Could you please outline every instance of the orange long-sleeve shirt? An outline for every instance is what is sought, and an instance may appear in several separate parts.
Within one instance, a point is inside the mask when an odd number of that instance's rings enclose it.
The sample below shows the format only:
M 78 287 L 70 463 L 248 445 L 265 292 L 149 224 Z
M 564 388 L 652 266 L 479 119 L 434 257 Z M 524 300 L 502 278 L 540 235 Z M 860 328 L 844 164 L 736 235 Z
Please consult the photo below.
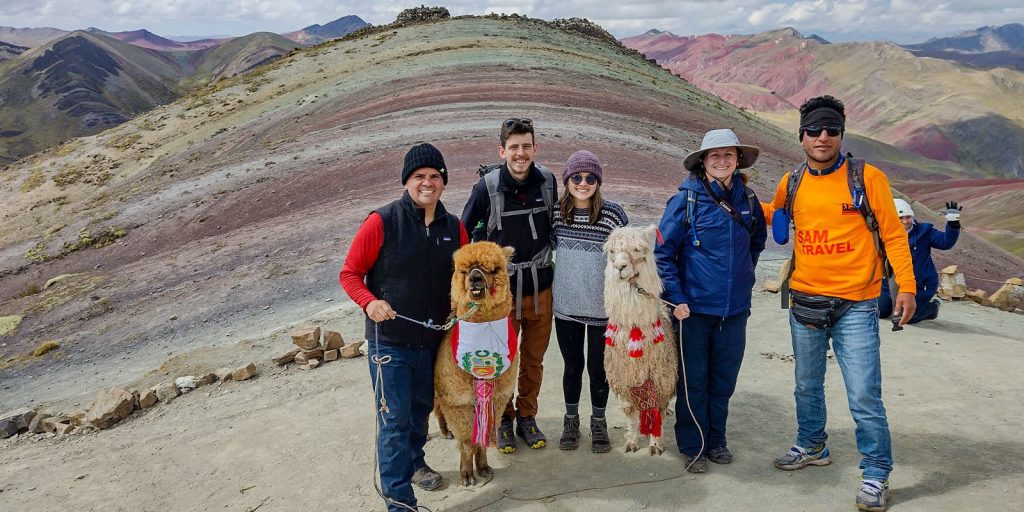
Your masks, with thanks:
M 881 259 L 877 256 L 872 235 L 859 211 L 854 206 L 847 180 L 848 164 L 844 164 L 839 170 L 824 176 L 815 176 L 806 171 L 793 203 L 795 268 L 790 285 L 792 289 L 810 294 L 824 295 L 860 301 L 879 297 L 883 275 Z M 879 232 L 895 275 L 900 292 L 917 292 L 907 235 L 897 215 L 889 183 L 885 174 L 875 167 L 865 163 L 864 176 L 867 198 L 878 220 Z M 771 205 L 775 209 L 784 209 L 788 174 L 782 178 Z

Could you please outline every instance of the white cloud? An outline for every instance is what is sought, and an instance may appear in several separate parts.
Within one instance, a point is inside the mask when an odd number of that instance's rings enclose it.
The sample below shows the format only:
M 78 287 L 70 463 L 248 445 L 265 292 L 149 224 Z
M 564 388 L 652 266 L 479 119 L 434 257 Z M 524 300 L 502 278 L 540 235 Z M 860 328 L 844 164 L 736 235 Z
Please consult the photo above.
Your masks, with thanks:
M 0 24 L 19 27 L 48 26 L 71 29 L 93 26 L 112 31 L 145 28 L 165 35 L 188 34 L 241 34 L 259 31 L 288 32 L 316 23 L 324 24 L 344 15 L 354 14 L 373 24 L 390 23 L 402 9 L 421 4 L 446 6 L 453 15 L 497 13 L 516 13 L 544 19 L 582 17 L 594 20 L 619 37 L 636 34 L 655 28 L 680 34 L 731 33 L 747 34 L 790 26 L 808 35 L 814 32 L 836 41 L 886 39 L 902 42 L 914 42 L 988 25 L 1024 22 L 1024 5 L 1018 0 L 975 0 L 967 3 L 944 0 L 653 0 L 610 3 L 605 0 L 569 0 L 557 2 L 495 0 L 409 1 L 382 0 L 374 2 L 316 0 L 5 0 L 0 1 Z

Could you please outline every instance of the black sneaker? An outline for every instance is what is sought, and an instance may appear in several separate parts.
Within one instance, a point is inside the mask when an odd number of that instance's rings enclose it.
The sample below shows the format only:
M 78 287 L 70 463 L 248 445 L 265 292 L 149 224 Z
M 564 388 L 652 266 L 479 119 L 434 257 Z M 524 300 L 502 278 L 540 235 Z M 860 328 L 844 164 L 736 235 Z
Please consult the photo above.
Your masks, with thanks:
M 534 449 L 538 449 L 543 448 L 546 444 L 546 436 L 539 430 L 534 417 L 525 417 L 517 415 L 516 433 L 523 438 L 527 445 Z
M 592 453 L 605 453 L 611 451 L 611 446 L 606 418 L 593 418 L 592 416 L 590 425 L 592 441 Z
M 730 450 L 726 446 L 722 446 L 709 450 L 707 456 L 710 461 L 717 464 L 728 464 L 732 462 L 733 456 Z
M 573 450 L 578 449 L 580 433 L 580 421 L 578 415 L 570 416 L 565 414 L 563 422 L 563 430 L 559 442 L 559 448 L 562 450 Z
M 690 473 L 705 473 L 708 471 L 706 455 L 701 455 L 696 457 L 685 456 L 685 470 Z
M 444 483 L 442 476 L 427 465 L 425 465 L 415 470 L 411 483 L 426 491 L 433 491 L 439 489 Z
M 513 421 L 512 417 L 503 415 L 500 424 L 498 432 L 498 452 L 508 454 L 516 452 L 516 443 L 514 434 Z

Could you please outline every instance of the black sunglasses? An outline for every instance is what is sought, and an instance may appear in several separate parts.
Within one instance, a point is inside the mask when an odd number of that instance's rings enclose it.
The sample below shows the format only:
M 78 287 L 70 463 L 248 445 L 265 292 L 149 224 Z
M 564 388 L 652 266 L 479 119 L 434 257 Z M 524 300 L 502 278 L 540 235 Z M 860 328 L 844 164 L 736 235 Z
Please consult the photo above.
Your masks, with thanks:
M 803 130 L 807 135 L 813 138 L 819 137 L 823 131 L 827 132 L 828 136 L 833 137 L 837 137 L 844 131 L 844 127 L 834 126 L 819 127 L 817 126 L 806 126 Z
M 589 174 L 585 177 L 577 173 L 570 176 L 570 181 L 574 184 L 579 184 L 585 179 L 588 185 L 595 185 L 598 181 L 597 175 Z
M 532 120 L 528 118 L 510 118 L 503 121 L 503 126 L 507 127 L 511 127 L 517 123 L 527 126 L 532 126 Z

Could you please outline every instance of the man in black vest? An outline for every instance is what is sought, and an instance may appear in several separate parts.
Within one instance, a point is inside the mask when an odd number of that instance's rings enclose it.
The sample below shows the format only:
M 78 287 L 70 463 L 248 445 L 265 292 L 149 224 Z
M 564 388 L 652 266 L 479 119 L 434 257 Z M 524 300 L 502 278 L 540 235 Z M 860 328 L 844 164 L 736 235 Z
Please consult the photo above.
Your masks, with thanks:
M 444 332 L 426 327 L 425 323 L 444 324 L 450 312 L 450 289 L 453 270 L 453 253 L 468 241 L 468 234 L 457 217 L 448 213 L 439 199 L 449 179 L 441 152 L 429 143 L 411 147 L 406 155 L 401 177 L 405 192 L 401 198 L 369 214 L 353 239 L 339 278 L 343 289 L 366 313 L 365 327 L 371 375 L 379 414 L 377 448 L 381 486 L 389 511 L 415 510 L 416 502 L 412 483 L 425 490 L 439 489 L 443 482 L 441 476 L 425 463 L 423 448 L 427 439 L 429 415 L 433 407 L 433 382 L 435 357 Z
M 545 201 L 545 190 L 552 204 L 557 197 L 555 180 L 549 171 L 535 164 L 533 160 L 537 150 L 532 120 L 514 118 L 503 121 L 500 134 L 499 156 L 506 161 L 500 168 L 480 180 L 474 187 L 462 214 L 463 225 L 474 227 L 474 240 L 485 239 L 516 249 L 509 267 L 510 282 L 515 298 L 514 328 L 520 333 L 520 363 L 518 379 L 518 397 L 508 403 L 503 414 L 498 434 L 498 450 L 503 453 L 514 453 L 513 417 L 518 418 L 515 430 L 531 448 L 543 448 L 547 440 L 535 421 L 543 370 L 543 360 L 552 330 L 552 295 L 553 269 L 551 265 L 552 237 L 552 205 Z M 488 179 L 493 180 L 489 188 Z

